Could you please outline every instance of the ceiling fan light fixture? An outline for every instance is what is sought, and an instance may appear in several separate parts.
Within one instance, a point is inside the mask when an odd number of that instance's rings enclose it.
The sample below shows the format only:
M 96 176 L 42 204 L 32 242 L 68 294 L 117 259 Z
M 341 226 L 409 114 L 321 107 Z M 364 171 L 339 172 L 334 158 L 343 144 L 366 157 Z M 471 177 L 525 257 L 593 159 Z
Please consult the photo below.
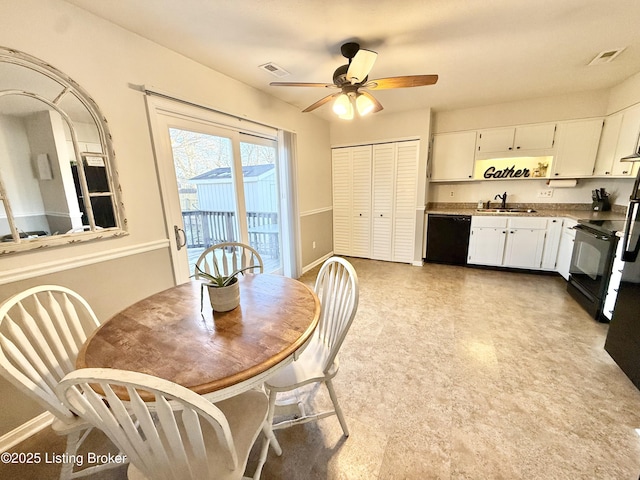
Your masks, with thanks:
M 343 93 L 338 96 L 334 102 L 333 106 L 333 110 L 338 116 L 342 116 L 348 114 L 350 110 L 353 115 L 353 108 L 351 104 L 350 100 L 347 94 Z
M 349 101 L 346 113 L 339 115 L 339 118 L 345 120 L 352 120 L 354 117 L 354 108 L 350 98 L 349 97 Z
M 359 115 L 364 116 L 370 113 L 374 110 L 375 106 L 373 102 L 369 97 L 365 95 L 359 94 L 356 99 L 356 107 Z

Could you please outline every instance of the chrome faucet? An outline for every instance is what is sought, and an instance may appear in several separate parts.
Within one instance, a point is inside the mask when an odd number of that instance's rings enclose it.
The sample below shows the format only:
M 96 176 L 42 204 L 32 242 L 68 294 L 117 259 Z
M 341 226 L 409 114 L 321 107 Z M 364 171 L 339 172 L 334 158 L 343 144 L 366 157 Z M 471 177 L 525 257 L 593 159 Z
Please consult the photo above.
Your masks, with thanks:
M 497 194 L 494 198 L 494 200 L 501 199 L 501 208 L 506 208 L 507 191 L 506 193 L 505 191 L 503 195 Z

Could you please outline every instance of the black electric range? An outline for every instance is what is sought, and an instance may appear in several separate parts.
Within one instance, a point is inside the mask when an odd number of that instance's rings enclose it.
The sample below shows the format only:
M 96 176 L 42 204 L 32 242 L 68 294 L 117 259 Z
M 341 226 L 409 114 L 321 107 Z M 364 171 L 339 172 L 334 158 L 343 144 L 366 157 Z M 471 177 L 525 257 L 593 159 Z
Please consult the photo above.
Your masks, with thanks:
M 587 228 L 608 235 L 614 235 L 618 232 L 624 231 L 625 225 L 625 220 L 603 220 L 583 219 L 579 219 L 578 224 L 582 225 Z
M 591 316 L 599 321 L 605 322 L 609 320 L 602 313 L 612 271 L 613 262 L 618 241 L 617 232 L 625 230 L 625 222 L 621 220 L 602 220 L 580 219 L 575 227 L 576 232 L 569 273 L 569 280 L 566 288 L 570 294 Z

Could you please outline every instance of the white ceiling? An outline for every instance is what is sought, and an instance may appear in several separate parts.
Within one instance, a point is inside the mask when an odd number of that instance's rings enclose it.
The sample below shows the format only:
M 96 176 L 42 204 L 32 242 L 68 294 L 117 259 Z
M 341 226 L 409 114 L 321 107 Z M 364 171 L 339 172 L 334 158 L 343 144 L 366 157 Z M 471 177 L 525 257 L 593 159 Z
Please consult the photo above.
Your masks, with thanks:
M 332 83 L 333 70 L 347 61 L 340 53 L 340 45 L 346 41 L 355 41 L 379 54 L 369 78 L 422 74 L 439 74 L 439 82 L 433 86 L 372 92 L 386 109 L 376 115 L 429 107 L 439 111 L 613 87 L 640 70 L 640 0 L 449 0 L 322 0 L 131 0 L 121 1 L 65 0 L 179 53 L 302 109 L 331 92 L 321 88 L 271 87 L 269 82 L 280 81 Z M 612 63 L 590 67 L 586 65 L 599 53 L 620 47 L 627 47 Z M 277 78 L 257 67 L 271 61 L 290 72 L 289 77 Z M 313 113 L 328 119 L 333 117 L 328 103 Z

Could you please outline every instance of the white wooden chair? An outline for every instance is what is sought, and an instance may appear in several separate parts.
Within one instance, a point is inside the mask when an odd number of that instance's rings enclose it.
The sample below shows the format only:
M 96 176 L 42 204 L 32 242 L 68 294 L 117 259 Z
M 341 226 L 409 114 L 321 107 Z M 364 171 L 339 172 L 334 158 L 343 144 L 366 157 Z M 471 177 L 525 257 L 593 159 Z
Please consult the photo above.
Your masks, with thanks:
M 215 404 L 192 391 L 175 383 L 142 373 L 110 369 L 79 369 L 67 375 L 55 389 L 65 406 L 105 433 L 129 458 L 128 478 L 132 480 L 142 479 L 155 480 L 227 480 L 244 478 L 243 474 L 251 448 L 261 429 L 271 431 L 267 423 L 268 401 L 264 391 L 252 390 Z M 254 478 L 259 478 L 261 467 Z
M 332 257 L 323 264 L 317 277 L 314 289 L 320 300 L 321 308 L 319 323 L 310 342 L 298 359 L 277 372 L 266 380 L 265 387 L 269 393 L 269 420 L 274 430 L 288 427 L 333 415 L 337 415 L 345 436 L 350 435 L 331 380 L 336 376 L 339 367 L 338 353 L 353 320 L 357 309 L 359 296 L 358 279 L 354 268 L 347 260 L 337 257 Z M 298 402 L 299 414 L 295 419 L 273 423 L 277 393 L 291 391 L 311 383 L 322 383 L 326 384 L 334 409 L 329 411 L 314 413 L 306 413 L 303 402 Z
M 237 242 L 227 242 L 217 244 L 207 248 L 200 256 L 195 265 L 201 270 L 209 274 L 227 276 L 237 270 L 248 267 L 255 267 L 251 272 L 256 273 L 263 273 L 264 267 L 263 260 L 257 251 L 252 246 Z M 197 269 L 194 275 L 198 279 Z
M 28 289 L 6 300 L 0 307 L 0 374 L 21 391 L 36 401 L 55 416 L 51 428 L 59 435 L 67 437 L 66 458 L 72 458 L 89 433 L 92 427 L 74 414 L 60 402 L 54 391 L 55 386 L 68 373 L 75 370 L 75 362 L 79 350 L 89 334 L 100 325 L 89 304 L 77 293 L 67 288 L 53 285 L 45 285 Z M 74 463 L 63 463 L 60 479 L 66 479 L 89 475 L 101 470 L 121 466 L 117 464 L 104 464 L 73 471 Z

